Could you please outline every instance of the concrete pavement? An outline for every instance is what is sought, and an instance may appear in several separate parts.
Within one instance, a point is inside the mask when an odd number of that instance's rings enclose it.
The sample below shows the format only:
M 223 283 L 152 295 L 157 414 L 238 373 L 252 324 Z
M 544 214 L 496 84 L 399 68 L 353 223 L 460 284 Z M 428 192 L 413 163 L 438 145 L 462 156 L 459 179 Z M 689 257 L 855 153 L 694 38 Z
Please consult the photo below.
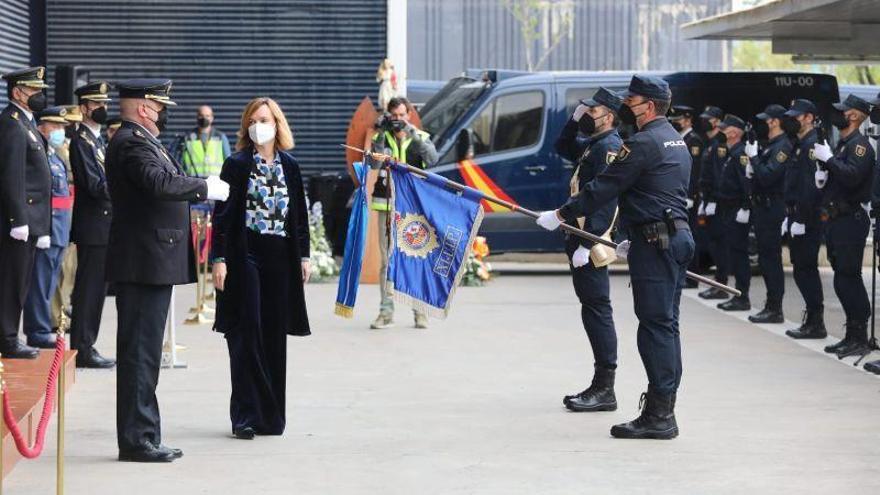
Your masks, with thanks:
M 284 437 L 231 440 L 228 419 L 228 363 L 223 338 L 203 327 L 180 327 L 179 340 L 187 346 L 188 369 L 163 371 L 159 390 L 165 443 L 185 450 L 185 457 L 167 466 L 115 462 L 115 372 L 81 371 L 68 402 L 67 494 L 313 494 L 512 493 L 516 494 L 623 493 L 871 493 L 880 487 L 875 471 L 880 464 L 880 382 L 877 378 L 820 355 L 785 338 L 717 311 L 686 295 L 683 301 L 684 377 L 676 411 L 682 435 L 672 442 L 612 440 L 608 432 L 612 424 L 635 418 L 645 379 L 635 344 L 636 323 L 626 274 L 612 277 L 612 297 L 619 336 L 618 412 L 576 415 L 563 410 L 561 396 L 584 389 L 591 373 L 588 347 L 568 275 L 559 271 L 547 274 L 502 274 L 485 288 L 460 288 L 450 317 L 426 330 L 412 329 L 411 312 L 399 307 L 396 328 L 376 332 L 366 329 L 379 304 L 376 286 L 363 287 L 354 321 L 332 316 L 335 285 L 310 285 L 306 291 L 315 336 L 289 339 L 288 428 Z M 6 483 L 6 494 L 53 494 L 54 448 L 48 448 L 40 460 L 21 462 Z M 106 307 L 99 349 L 114 355 L 115 305 L 111 298 Z M 192 285 L 178 292 L 178 310 L 191 307 Z M 789 278 L 786 309 L 791 320 L 790 301 L 798 292 Z

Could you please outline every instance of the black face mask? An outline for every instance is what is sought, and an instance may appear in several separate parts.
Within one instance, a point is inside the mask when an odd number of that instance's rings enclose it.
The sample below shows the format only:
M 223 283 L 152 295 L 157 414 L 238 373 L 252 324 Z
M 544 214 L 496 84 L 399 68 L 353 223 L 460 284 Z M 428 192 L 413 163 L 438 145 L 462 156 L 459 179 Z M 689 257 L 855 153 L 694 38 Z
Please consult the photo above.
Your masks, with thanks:
M 594 133 L 596 128 L 595 124 L 595 120 L 587 114 L 584 114 L 578 122 L 578 128 L 580 133 L 586 136 L 590 136 Z
M 93 121 L 98 124 L 104 124 L 107 119 L 107 111 L 105 107 L 99 107 L 92 111 L 90 116 Z
M 672 121 L 671 124 L 678 132 L 681 132 L 683 129 L 683 124 L 679 121 Z
M 198 128 L 203 129 L 208 128 L 211 124 L 210 120 L 208 118 L 204 117 L 198 117 L 197 122 Z
M 833 126 L 841 130 L 845 129 L 849 126 L 849 122 L 843 112 L 837 111 L 836 110 L 831 113 L 830 117 L 830 121 Z
M 792 137 L 796 137 L 801 127 L 801 123 L 793 117 L 785 117 L 782 121 L 782 128 L 785 133 Z
M 163 107 L 161 111 L 157 112 L 158 116 L 157 120 L 155 122 L 157 128 L 160 133 L 164 131 L 167 125 L 168 117 L 168 112 L 167 107 Z
M 875 106 L 871 111 L 869 115 L 869 116 L 871 123 L 875 124 L 876 125 L 880 125 L 880 106 Z
M 32 112 L 36 113 L 40 112 L 46 108 L 47 104 L 47 100 L 46 96 L 43 92 L 39 92 L 30 96 L 27 101 L 27 105 Z
M 645 113 L 636 115 L 632 109 L 641 106 L 646 105 L 649 101 L 643 101 L 643 102 L 630 106 L 625 104 L 621 105 L 618 115 L 621 121 L 625 124 L 634 126 L 637 125 L 637 118 Z

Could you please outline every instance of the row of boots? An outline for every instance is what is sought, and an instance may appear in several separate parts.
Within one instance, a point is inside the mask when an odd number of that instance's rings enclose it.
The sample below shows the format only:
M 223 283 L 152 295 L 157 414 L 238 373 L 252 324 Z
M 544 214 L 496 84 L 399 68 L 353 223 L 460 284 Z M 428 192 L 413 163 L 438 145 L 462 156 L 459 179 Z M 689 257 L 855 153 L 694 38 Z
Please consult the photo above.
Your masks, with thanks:
M 642 394 L 639 405 L 640 415 L 632 421 L 616 425 L 611 428 L 611 435 L 616 438 L 635 439 L 671 439 L 678 436 L 678 429 L 674 413 L 676 394 L 661 394 L 649 388 L 648 392 Z M 615 370 L 607 368 L 596 366 L 591 385 L 585 390 L 577 394 L 564 397 L 563 403 L 568 410 L 575 412 L 615 411 L 617 407 L 616 397 L 614 392 Z

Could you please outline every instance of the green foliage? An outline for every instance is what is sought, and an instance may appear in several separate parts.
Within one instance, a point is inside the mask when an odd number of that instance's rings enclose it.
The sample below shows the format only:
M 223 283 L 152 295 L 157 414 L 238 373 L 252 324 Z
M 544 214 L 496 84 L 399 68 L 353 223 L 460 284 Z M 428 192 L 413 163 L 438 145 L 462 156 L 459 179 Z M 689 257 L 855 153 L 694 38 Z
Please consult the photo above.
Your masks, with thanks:
M 872 85 L 880 83 L 880 67 L 873 66 L 845 64 L 835 65 L 811 64 L 797 64 L 793 62 L 790 55 L 784 54 L 773 54 L 770 41 L 745 40 L 733 42 L 733 69 L 747 71 L 776 70 L 824 73 L 836 75 L 840 84 L 867 84 Z

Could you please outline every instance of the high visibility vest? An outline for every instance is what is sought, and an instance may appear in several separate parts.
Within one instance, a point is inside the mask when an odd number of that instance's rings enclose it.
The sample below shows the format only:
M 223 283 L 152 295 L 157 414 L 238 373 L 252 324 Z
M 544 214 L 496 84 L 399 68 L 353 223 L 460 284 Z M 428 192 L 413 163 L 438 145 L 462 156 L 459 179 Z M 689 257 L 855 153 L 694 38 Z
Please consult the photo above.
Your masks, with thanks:
M 187 169 L 193 171 L 197 177 L 207 177 L 211 175 L 219 175 L 224 161 L 222 141 L 219 135 L 212 135 L 205 143 L 197 133 L 191 132 L 185 142 L 185 149 L 183 155 L 183 164 Z
M 386 170 L 380 168 L 379 177 L 374 188 L 371 204 L 371 209 L 379 211 L 390 211 L 389 197 L 390 196 L 387 183 L 388 179 Z M 412 140 L 408 135 L 399 143 L 394 135 L 388 131 L 384 131 L 384 138 L 386 147 L 390 149 L 392 158 L 398 162 L 403 163 L 407 163 L 407 152 Z M 415 131 L 423 138 L 428 138 L 429 134 L 420 130 Z M 379 133 L 373 138 L 373 142 L 378 141 Z M 421 163 L 417 165 L 424 169 L 424 164 Z

